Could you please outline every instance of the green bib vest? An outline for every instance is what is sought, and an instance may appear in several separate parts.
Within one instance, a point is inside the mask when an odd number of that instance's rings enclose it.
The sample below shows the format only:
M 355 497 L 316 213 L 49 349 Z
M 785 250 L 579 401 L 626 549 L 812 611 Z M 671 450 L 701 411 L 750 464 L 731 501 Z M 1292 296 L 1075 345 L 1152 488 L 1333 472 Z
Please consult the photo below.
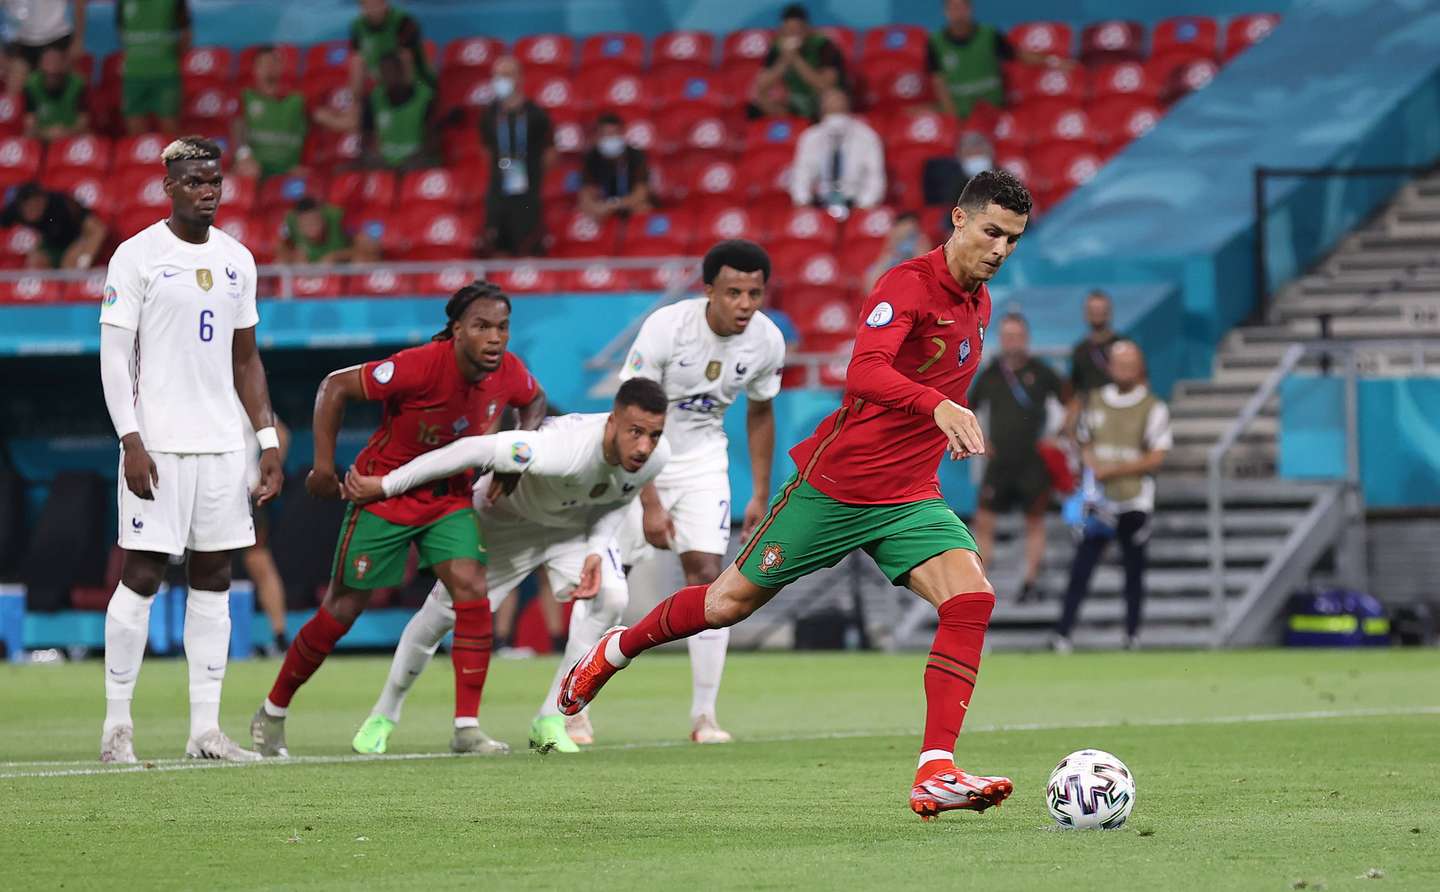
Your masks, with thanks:
M 268 97 L 256 91 L 247 89 L 242 94 L 242 112 L 245 122 L 247 140 L 264 176 L 287 173 L 300 163 L 308 125 L 304 99 L 300 94 L 294 93 L 277 98 Z
M 1102 389 L 1089 393 L 1086 405 L 1086 422 L 1089 432 L 1089 444 L 1097 460 L 1104 462 L 1129 462 L 1140 458 L 1145 452 L 1145 432 L 1150 413 L 1159 399 L 1149 392 L 1133 406 L 1117 407 L 1102 400 Z M 1119 503 L 1141 496 L 1145 475 L 1128 475 L 1107 479 L 1104 483 L 1106 498 Z
M 180 31 L 175 13 L 176 5 L 172 0 L 119 0 L 121 13 L 120 41 L 124 54 L 124 76 L 132 78 L 161 78 L 177 76 L 179 72 L 179 51 Z
M 404 13 L 392 7 L 387 13 L 384 21 L 378 29 L 370 27 L 362 17 L 353 21 L 351 27 L 351 38 L 372 77 L 378 77 L 379 60 L 388 53 L 397 52 L 401 49 L 399 38 L 400 27 L 404 19 Z M 414 62 L 416 79 L 433 85 L 436 80 L 422 51 Z
M 287 213 L 284 222 L 285 229 L 292 243 L 305 254 L 306 261 L 314 263 L 334 251 L 341 250 L 349 246 L 343 227 L 343 216 L 340 209 L 329 204 L 319 209 L 325 220 L 325 232 L 322 240 L 314 241 L 306 238 L 301 232 L 298 223 L 298 213 L 294 211 Z
M 932 33 L 930 39 L 931 48 L 938 62 L 939 71 L 959 117 L 968 117 L 976 101 L 983 100 L 998 108 L 1004 104 L 1004 89 L 997 49 L 997 33 L 989 25 L 977 25 L 975 35 L 963 46 L 959 46 L 948 38 L 943 30 Z
M 813 87 L 794 71 L 787 68 L 784 77 L 790 107 L 797 116 L 812 118 L 818 117 L 819 105 L 818 96 Z M 828 40 L 822 34 L 812 33 L 806 37 L 799 54 L 809 66 L 818 70 L 821 66 L 821 51 Z
M 84 79 L 75 73 L 70 73 L 61 91 L 54 95 L 46 89 L 44 75 L 37 71 L 28 76 L 25 85 L 25 92 L 33 108 L 37 125 L 43 128 L 56 125 L 69 126 L 74 124 L 81 110 L 80 101 L 85 85 Z
M 426 132 L 426 113 L 433 95 L 431 88 L 423 82 L 415 82 L 410 99 L 401 105 L 392 105 L 384 89 L 378 88 L 371 93 L 370 101 L 375 121 L 379 153 L 384 163 L 390 166 L 398 166 L 411 158 L 421 150 L 425 142 Z

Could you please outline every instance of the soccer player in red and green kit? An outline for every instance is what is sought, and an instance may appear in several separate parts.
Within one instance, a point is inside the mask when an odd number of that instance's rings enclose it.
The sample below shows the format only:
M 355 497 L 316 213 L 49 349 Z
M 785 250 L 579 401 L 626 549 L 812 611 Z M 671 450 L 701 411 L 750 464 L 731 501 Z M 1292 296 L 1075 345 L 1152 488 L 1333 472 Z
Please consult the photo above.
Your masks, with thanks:
M 790 452 L 797 469 L 773 500 L 768 513 L 734 563 L 710 585 L 682 588 L 632 627 L 611 630 L 569 672 L 557 701 L 561 712 L 574 715 L 594 699 L 603 685 L 642 651 L 707 629 L 735 625 L 769 601 L 783 586 L 819 569 L 832 566 L 851 551 L 862 547 L 894 583 L 905 586 L 937 608 L 939 624 L 924 672 L 926 718 L 918 769 L 910 795 L 910 807 L 926 821 L 949 809 L 984 810 L 1003 801 L 1014 789 L 1008 778 L 973 775 L 955 767 L 954 748 L 976 681 L 986 629 L 995 600 L 970 532 L 941 498 L 937 476 L 939 462 L 947 450 L 957 460 L 984 452 L 980 425 L 962 402 L 979 365 L 992 305 L 986 284 L 1014 249 L 1027 224 L 1032 201 L 1025 187 L 1007 172 L 986 171 L 971 178 L 951 212 L 953 232 L 943 246 L 895 267 L 879 279 L 860 316 L 842 406 Z
M 269 695 L 252 718 L 252 739 L 263 756 L 287 757 L 284 723 L 293 695 L 316 671 L 364 609 L 373 590 L 401 585 L 411 542 L 417 546 L 421 566 L 432 567 L 454 598 L 455 731 L 451 750 L 468 753 L 504 753 L 508 748 L 479 731 L 477 714 L 491 653 L 492 619 L 485 576 L 486 554 L 473 504 L 468 472 L 385 501 L 347 508 L 337 544 L 330 587 L 319 609 L 293 640 Z M 341 490 L 334 464 L 335 443 L 346 403 L 353 400 L 383 401 L 383 422 L 356 459 L 355 467 L 365 474 L 381 475 L 461 437 L 492 433 L 506 407 L 517 407 L 519 427 L 534 430 L 545 416 L 545 395 L 519 358 L 507 351 L 511 303 L 500 287 L 481 281 L 460 288 L 446 304 L 447 326 L 426 345 L 401 351 L 388 358 L 333 372 L 319 385 L 314 412 L 314 467 L 307 479 L 307 490 L 319 498 L 339 498 Z

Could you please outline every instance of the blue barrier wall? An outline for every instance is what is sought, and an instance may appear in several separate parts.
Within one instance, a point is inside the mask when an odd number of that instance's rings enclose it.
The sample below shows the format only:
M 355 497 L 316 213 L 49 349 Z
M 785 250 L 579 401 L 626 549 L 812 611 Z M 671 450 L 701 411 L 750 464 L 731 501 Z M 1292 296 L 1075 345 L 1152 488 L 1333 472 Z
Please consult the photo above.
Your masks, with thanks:
M 1440 505 L 1440 378 L 1365 379 L 1359 382 L 1359 451 L 1362 488 L 1368 507 L 1411 507 Z M 1288 378 L 1281 387 L 1279 476 L 1294 479 L 1336 479 L 1345 475 L 1344 382 L 1342 378 L 1299 375 Z
M 396 3 L 416 15 L 426 36 L 442 43 L 457 36 L 483 33 L 509 41 L 528 34 L 560 32 L 581 35 L 616 30 L 637 32 L 650 36 L 681 28 L 726 32 L 752 26 L 773 27 L 784 3 L 773 0 L 610 0 L 410 0 Z M 346 24 L 355 14 L 354 0 L 314 0 L 300 5 L 286 0 L 192 0 L 197 44 L 238 46 L 271 41 L 306 43 L 346 37 Z M 1182 3 L 1141 0 L 1011 0 L 1007 3 L 979 1 L 976 13 L 981 20 L 1004 27 L 1038 19 L 1080 23 L 1111 18 L 1129 18 L 1149 24 L 1170 15 L 1199 14 L 1223 17 L 1260 11 L 1285 13 L 1295 0 L 1199 0 Z M 938 26 L 942 20 L 940 0 L 813 0 L 807 4 L 816 23 L 866 29 L 896 22 Z M 110 52 L 117 47 L 110 4 L 92 3 L 89 45 L 94 52 Z

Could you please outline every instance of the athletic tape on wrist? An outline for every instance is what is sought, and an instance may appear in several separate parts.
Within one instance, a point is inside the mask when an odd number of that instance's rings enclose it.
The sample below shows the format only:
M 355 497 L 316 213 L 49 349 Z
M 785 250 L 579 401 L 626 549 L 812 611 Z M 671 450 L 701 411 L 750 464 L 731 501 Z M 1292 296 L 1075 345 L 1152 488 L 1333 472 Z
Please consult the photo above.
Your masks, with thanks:
M 279 450 L 279 440 L 278 433 L 275 427 L 271 426 L 256 431 L 256 439 L 262 450 L 273 449 Z

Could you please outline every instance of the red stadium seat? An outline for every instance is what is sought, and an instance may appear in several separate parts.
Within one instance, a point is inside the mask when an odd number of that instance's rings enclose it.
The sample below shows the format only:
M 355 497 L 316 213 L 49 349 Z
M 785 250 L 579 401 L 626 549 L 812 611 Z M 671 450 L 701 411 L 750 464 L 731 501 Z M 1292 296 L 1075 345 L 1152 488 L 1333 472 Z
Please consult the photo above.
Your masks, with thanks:
M 992 132 L 992 139 L 997 151 L 1019 151 L 1029 144 L 1032 134 L 1029 124 L 1019 110 L 1006 109 L 1001 111 L 996 117 Z
M 579 115 L 565 114 L 561 109 L 552 115 L 553 141 L 555 149 L 563 155 L 579 155 L 589 148 L 589 129 Z
M 698 276 L 692 279 L 693 266 L 675 261 L 660 264 L 650 269 L 634 270 L 627 273 L 626 278 L 629 288 L 639 291 L 664 291 L 685 286 L 699 280 Z
M 18 101 L 10 97 L 8 93 L 0 94 L 0 137 L 9 136 L 18 136 L 23 133 L 24 119 L 24 110 L 23 101 Z
M 221 206 L 245 213 L 249 213 L 256 204 L 258 186 L 256 178 L 238 175 L 232 171 L 224 177 L 222 188 Z
M 151 170 L 132 169 L 123 173 L 118 180 L 118 195 L 119 211 L 124 212 L 138 208 L 145 208 L 162 215 L 169 210 L 170 202 L 164 191 L 163 183 L 166 173 L 161 169 Z
M 627 118 L 625 122 L 624 134 L 628 144 L 648 154 L 657 150 L 658 142 L 658 132 L 655 123 L 647 118 Z
M 546 170 L 542 184 L 542 197 L 546 203 L 564 202 L 567 207 L 573 203 L 582 185 L 582 173 L 578 161 L 562 161 L 552 165 Z
M 47 172 L 43 181 L 47 188 L 63 192 L 70 195 L 95 213 L 103 220 L 109 221 L 115 213 L 115 190 L 110 179 L 105 174 L 74 168 L 68 168 L 62 170 Z
M 821 26 L 816 30 L 831 41 L 837 48 L 847 66 L 852 63 L 856 55 L 857 37 L 854 30 L 843 26 Z
M 1119 95 L 1141 97 L 1148 99 L 1153 99 L 1159 96 L 1162 84 L 1154 80 L 1148 67 L 1138 62 L 1121 62 L 1103 66 L 1096 71 L 1092 79 L 1092 93 L 1096 99 Z
M 414 281 L 410 275 L 398 273 L 388 269 L 378 269 L 368 273 L 347 275 L 343 288 L 344 293 L 371 296 L 384 296 L 409 295 L 415 292 Z
M 661 122 L 659 131 L 661 152 L 667 154 L 682 150 L 688 158 L 703 157 L 713 159 L 729 159 L 732 155 L 732 135 L 724 118 L 694 107 L 683 107 L 669 112 Z
M 852 336 L 856 328 L 857 307 L 845 292 L 839 289 L 807 287 L 803 285 L 785 289 L 783 297 L 783 308 L 801 334 L 802 340 L 810 336 Z
M 734 104 L 735 97 L 725 86 L 719 73 L 711 71 L 697 71 L 674 77 L 657 78 L 662 107 L 672 108 L 684 105 L 693 105 L 705 109 L 707 113 L 727 108 Z
M 831 215 L 818 209 L 809 207 L 792 207 L 772 220 L 770 244 L 773 248 L 783 245 L 805 245 L 811 250 L 829 251 L 835 247 L 839 238 L 840 226 Z
M 1022 64 L 1015 64 L 1007 69 L 1006 83 L 1008 96 L 1018 103 L 1033 100 L 1063 100 L 1075 103 L 1083 102 L 1089 93 L 1085 69 L 1078 68 L 1068 69 L 1042 67 Z
M 152 207 L 138 206 L 126 210 L 117 212 L 113 219 L 116 237 L 122 240 L 130 237 L 167 216 L 164 211 Z M 246 241 L 247 247 L 251 244 Z
M 350 111 L 355 107 L 356 100 L 353 92 L 347 82 L 310 84 L 304 94 L 307 108 L 311 113 L 320 108 L 327 108 L 333 111 L 342 113 Z
M 890 25 L 866 30 L 861 46 L 860 59 L 865 62 L 873 62 L 879 59 L 890 59 L 899 60 L 922 69 L 930 36 L 924 27 L 913 25 Z
M 781 146 L 770 149 L 755 150 L 746 153 L 742 159 L 739 168 L 740 183 L 753 196 L 777 195 L 783 197 L 785 202 L 789 202 L 789 193 L 794 167 L 794 151 Z
M 40 245 L 39 235 L 30 227 L 22 226 L 14 226 L 0 230 L 0 255 L 13 263 L 8 264 L 13 268 L 21 267 L 26 257 Z
M 487 158 L 487 151 L 476 122 L 470 115 L 462 115 L 459 122 L 443 131 L 441 143 L 446 160 L 451 166 L 469 167 Z M 488 162 L 482 166 L 488 169 Z
M 424 274 L 415 277 L 413 284 L 415 294 L 425 296 L 448 296 L 474 281 L 478 274 L 474 267 L 457 265 L 445 268 L 437 272 Z
M 118 172 L 128 168 L 160 169 L 162 152 L 168 141 L 164 136 L 151 133 L 121 139 L 116 143 L 113 161 L 114 168 Z
M 1033 109 L 1028 119 L 1033 129 L 1033 140 L 1035 144 L 1064 143 L 1094 144 L 1095 136 L 1087 114 L 1082 107 L 1047 103 Z
M 280 62 L 281 70 L 281 83 L 286 90 L 290 89 L 299 83 L 301 56 L 299 48 L 292 44 L 274 44 L 273 48 Z M 261 44 L 243 48 L 238 56 L 237 67 L 238 80 L 242 86 L 249 86 L 253 81 L 253 70 L 255 57 L 261 48 Z
M 1002 169 L 1010 173 L 1028 187 L 1035 188 L 1033 172 L 1029 163 L 1025 156 L 1018 154 L 997 154 L 994 164 L 996 169 Z
M 460 184 L 452 172 L 445 168 L 422 169 L 405 174 L 400 184 L 398 199 L 399 207 L 407 211 L 417 208 L 422 208 L 438 214 L 452 212 L 462 204 Z
M 752 68 L 759 67 L 770 50 L 773 40 L 773 31 L 756 27 L 733 32 L 726 36 L 722 46 L 721 68 L 729 68 L 736 66 Z
M 1227 61 L 1265 38 L 1279 23 L 1281 19 L 1280 15 L 1267 13 L 1236 16 L 1229 20 L 1226 29 L 1224 59 Z
M 552 293 L 560 290 L 561 277 L 553 271 L 540 269 L 530 264 L 523 264 L 512 269 L 487 272 L 487 279 L 499 285 L 508 293 Z
M 320 128 L 311 131 L 307 139 L 302 156 L 302 164 L 315 167 L 349 166 L 360 158 L 363 152 L 363 143 L 359 132 L 339 133 Z
M 302 198 L 309 196 L 319 199 L 326 194 L 328 184 L 323 171 L 300 168 L 286 175 L 267 178 L 260 189 L 257 203 L 261 212 L 288 211 Z
M 347 213 L 365 208 L 388 209 L 393 206 L 397 188 L 397 179 L 394 172 L 386 170 L 348 171 L 337 174 L 328 186 L 327 201 L 344 209 Z
M 634 217 L 627 221 L 624 232 L 622 251 L 624 255 L 635 257 L 655 257 L 684 255 L 693 240 L 693 222 L 685 210 L 662 210 Z
M 853 331 L 840 334 L 828 335 L 817 332 L 802 338 L 799 352 L 806 354 L 833 354 L 837 356 L 837 360 L 820 366 L 817 381 L 810 378 L 808 369 L 794 366 L 788 369 L 783 379 L 783 386 L 807 386 L 813 383 L 821 387 L 834 388 L 844 388 L 849 356 L 853 349 Z
M 894 151 L 905 147 L 924 146 L 931 148 L 938 155 L 949 155 L 954 153 L 959 135 L 955 118 L 927 109 L 922 111 L 894 116 L 887 127 L 879 130 L 885 137 L 887 151 Z
M 1158 121 L 1163 113 L 1157 105 L 1141 97 L 1114 96 L 1093 102 L 1087 110 L 1098 141 L 1110 152 L 1117 150 L 1150 130 Z
M 1160 20 L 1152 33 L 1150 59 L 1172 57 L 1190 60 L 1200 58 L 1217 59 L 1219 47 L 1219 29 L 1214 19 L 1202 16 L 1179 16 Z
M 792 153 L 801 133 L 811 124 L 802 118 L 768 118 L 750 122 L 744 140 L 744 148 L 747 155 L 758 150 L 776 147 L 782 147 Z
M 598 261 L 581 269 L 568 272 L 562 276 L 562 287 L 566 290 L 582 292 L 611 292 L 628 288 L 628 276 L 623 272 L 614 269 L 610 263 L 603 261 Z
M 881 57 L 863 62 L 861 71 L 864 87 L 865 106 L 871 108 L 890 108 L 923 104 L 934 100 L 931 79 L 924 73 L 923 66 L 917 67 L 913 61 L 892 57 Z
M 118 84 L 122 79 L 123 71 L 123 51 L 111 52 L 103 58 L 101 65 L 101 84 L 114 83 Z
M 625 117 L 648 113 L 654 101 L 650 86 L 644 78 L 633 72 L 627 72 L 604 79 L 592 79 L 587 76 L 586 104 L 598 112 L 613 112 Z
M 529 77 L 557 74 L 568 75 L 573 71 L 575 54 L 573 38 L 559 34 L 539 34 L 520 38 L 514 45 L 513 53 L 523 65 Z
M 447 78 L 462 71 L 488 74 L 496 58 L 504 54 L 504 43 L 497 39 L 483 36 L 459 37 L 446 45 L 443 56 L 443 70 Z
M 591 35 L 583 39 L 580 48 L 580 65 L 583 71 L 590 71 L 595 65 L 638 72 L 644 67 L 645 43 L 642 35 L 631 32 L 612 32 Z
M 444 76 L 441 80 L 438 99 L 440 111 L 445 112 L 456 109 L 477 111 L 490 105 L 494 99 L 491 76 L 486 72 L 475 70 L 462 70 Z
M 1119 20 L 1111 20 L 1092 23 L 1082 30 L 1080 57 L 1085 64 L 1091 66 L 1104 63 L 1123 61 L 1138 61 L 1143 58 L 1144 28 L 1138 22 Z
M 37 274 L 24 276 L 16 281 L 8 282 L 0 282 L 0 303 L 32 304 L 55 303 L 61 301 L 65 294 L 64 284 L 57 281 L 46 279 Z
M 713 68 L 715 61 L 715 40 L 710 33 L 702 31 L 671 31 L 657 37 L 652 45 L 651 56 L 651 68 L 656 71 L 691 70 L 689 66 L 697 66 L 707 69 Z
M 403 230 L 401 237 L 408 247 L 406 259 L 423 260 L 448 260 L 474 257 L 479 234 L 475 223 L 467 216 L 451 212 L 436 213 L 431 209 L 421 207 L 417 209 L 406 208 L 394 221 L 395 226 Z
M 839 249 L 839 255 L 848 274 L 858 276 L 873 263 L 883 249 L 890 231 L 893 227 L 896 214 L 891 208 L 882 206 L 877 208 L 856 210 L 845 225 Z
M 925 163 L 934 158 L 939 157 L 935 148 L 921 145 L 904 147 L 888 153 L 886 159 L 888 189 L 897 204 L 908 207 L 919 206 L 923 201 L 923 174 Z
M 351 50 L 348 40 L 332 40 L 311 45 L 306 52 L 303 76 L 304 82 L 347 80 Z
M 552 111 L 560 109 L 577 109 L 581 107 L 580 96 L 569 76 L 553 72 L 532 82 L 534 91 L 532 95 L 535 103 L 543 108 Z
M 620 221 L 613 217 L 603 220 L 598 220 L 585 214 L 575 213 L 556 232 L 555 257 L 591 257 L 615 255 L 619 241 Z
M 86 303 L 98 300 L 102 296 L 107 273 L 105 269 L 96 268 L 91 270 L 84 279 L 65 283 L 63 299 L 67 302 Z
M 1055 144 L 1037 150 L 1031 157 L 1035 180 L 1042 193 L 1063 195 L 1071 189 L 1087 182 L 1095 175 L 1104 163 L 1092 149 L 1082 145 Z M 1054 202 L 1042 202 L 1049 206 Z
M 38 178 L 41 156 L 41 145 L 38 141 L 21 137 L 7 137 L 0 140 L 0 186 L 9 186 Z
M 181 116 L 183 128 L 187 130 L 209 131 L 217 128 L 222 131 L 228 130 L 230 122 L 235 118 L 238 107 L 238 97 L 228 85 L 212 85 L 186 95 L 183 102 Z
M 770 252 L 776 278 L 783 288 L 814 287 L 841 287 L 844 283 L 844 275 L 840 263 L 833 253 L 825 248 L 817 248 L 814 244 L 789 243 L 770 248 Z
M 1219 64 L 1209 59 L 1196 59 L 1175 64 L 1163 77 L 1164 87 L 1161 98 L 1167 103 L 1172 103 L 1187 95 L 1208 85 L 1219 72 Z M 1166 66 L 1172 61 L 1168 58 L 1154 60 L 1152 66 Z M 1152 68 L 1152 73 L 1158 77 L 1165 68 Z
M 82 135 L 54 141 L 48 147 L 45 160 L 46 175 L 72 170 L 82 171 L 92 174 L 104 175 L 110 168 L 114 147 L 110 140 L 102 136 Z
M 736 166 L 728 160 L 710 160 L 700 159 L 688 167 L 685 175 L 684 190 L 687 195 L 693 198 L 723 198 L 728 201 L 739 198 L 742 184 Z
M 1060 22 L 1044 21 L 1037 21 L 1017 25 L 1009 31 L 1007 36 L 1012 44 L 1017 50 L 1042 54 L 1057 55 L 1068 58 L 1073 55 L 1074 35 L 1069 25 Z
M 705 245 L 726 239 L 743 238 L 759 241 L 763 241 L 768 234 L 760 227 L 760 220 L 744 206 L 709 205 L 701 207 L 697 222 L 695 241 L 697 245 Z
M 226 85 L 233 81 L 233 59 L 231 51 L 227 48 L 219 46 L 192 47 L 181 57 L 181 75 L 186 93 L 211 86 Z
M 342 292 L 342 276 L 334 274 L 314 274 L 295 276 L 290 279 L 290 286 L 292 290 L 292 296 L 297 299 L 321 299 L 338 297 Z

